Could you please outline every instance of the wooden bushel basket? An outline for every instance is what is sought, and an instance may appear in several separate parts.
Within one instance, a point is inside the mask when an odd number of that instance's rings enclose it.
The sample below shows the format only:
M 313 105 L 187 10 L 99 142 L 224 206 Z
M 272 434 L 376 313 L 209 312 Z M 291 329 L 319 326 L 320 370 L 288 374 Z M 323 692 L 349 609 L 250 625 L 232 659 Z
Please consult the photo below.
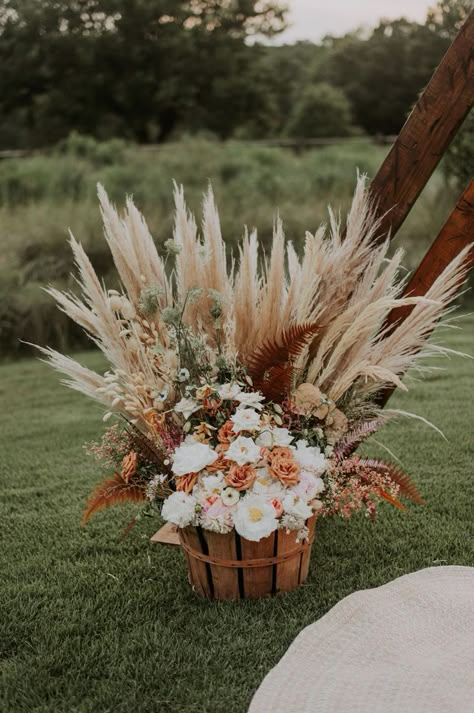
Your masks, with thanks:
M 306 580 L 308 574 L 311 550 L 315 529 L 316 515 L 306 522 L 309 532 L 308 540 L 297 543 L 295 531 L 278 530 L 256 543 L 240 537 L 234 530 L 225 535 L 190 526 L 179 530 L 180 543 L 187 559 L 189 583 L 202 597 L 219 600 L 263 597 L 294 590 Z

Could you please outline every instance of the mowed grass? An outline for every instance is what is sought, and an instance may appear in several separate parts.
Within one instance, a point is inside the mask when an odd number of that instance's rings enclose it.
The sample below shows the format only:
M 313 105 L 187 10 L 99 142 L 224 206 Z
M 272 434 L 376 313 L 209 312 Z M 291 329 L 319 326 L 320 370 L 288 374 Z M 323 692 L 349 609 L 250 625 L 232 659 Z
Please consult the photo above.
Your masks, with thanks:
M 37 713 L 147 713 L 243 713 L 266 672 L 276 663 L 300 630 L 317 619 L 343 597 L 358 589 L 378 586 L 410 571 L 441 564 L 474 565 L 474 436 L 474 363 L 456 357 L 424 382 L 416 384 L 408 394 L 397 393 L 392 405 L 430 418 L 446 435 L 447 441 L 418 421 L 399 420 L 378 437 L 397 454 L 417 481 L 427 501 L 426 507 L 410 506 L 407 515 L 383 505 L 375 524 L 360 516 L 347 523 L 333 518 L 318 524 L 309 580 L 299 591 L 269 600 L 215 603 L 200 600 L 188 587 L 183 556 L 179 550 L 149 544 L 149 538 L 160 522 L 143 519 L 123 543 L 118 538 L 133 509 L 113 509 L 98 515 L 82 530 L 79 524 L 86 494 L 100 476 L 94 462 L 83 455 L 82 442 L 95 438 L 102 428 L 100 408 L 57 384 L 57 377 L 38 361 L 25 361 L 0 367 L 1 496 L 1 711 Z M 453 348 L 474 354 L 474 318 L 465 318 L 462 331 L 448 332 L 447 341 Z M 83 363 L 101 368 L 101 358 L 91 353 L 82 355 Z

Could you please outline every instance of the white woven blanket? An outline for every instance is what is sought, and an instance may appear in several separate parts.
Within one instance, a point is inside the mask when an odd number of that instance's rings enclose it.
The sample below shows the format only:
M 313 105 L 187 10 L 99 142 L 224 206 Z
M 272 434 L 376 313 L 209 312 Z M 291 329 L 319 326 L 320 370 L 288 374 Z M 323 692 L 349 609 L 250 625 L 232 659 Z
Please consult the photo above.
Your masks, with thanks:
M 248 713 L 474 713 L 474 567 L 447 566 L 426 569 L 399 578 L 379 588 L 357 592 L 345 598 L 317 622 L 307 627 L 300 633 L 276 667 L 267 675 L 254 697 Z

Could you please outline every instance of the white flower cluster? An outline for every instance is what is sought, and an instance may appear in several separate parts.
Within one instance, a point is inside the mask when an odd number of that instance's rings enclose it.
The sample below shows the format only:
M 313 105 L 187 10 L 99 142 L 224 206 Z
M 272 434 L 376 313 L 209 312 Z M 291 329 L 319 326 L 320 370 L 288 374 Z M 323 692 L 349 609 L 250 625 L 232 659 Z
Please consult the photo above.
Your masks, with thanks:
M 216 443 L 200 442 L 190 433 L 172 456 L 172 471 L 178 484 L 183 477 L 191 478 L 191 488 L 179 489 L 164 501 L 162 512 L 164 518 L 180 527 L 196 525 L 218 533 L 226 533 L 234 529 L 247 540 L 257 541 L 268 536 L 279 527 L 299 531 L 304 537 L 306 521 L 322 506 L 319 497 L 326 487 L 322 477 L 328 469 L 329 462 L 319 447 L 311 446 L 303 439 L 296 439 L 287 428 L 275 424 L 275 420 L 265 414 L 262 395 L 255 392 L 243 392 L 238 384 L 226 384 L 217 387 L 220 399 L 231 402 L 227 424 L 228 441 Z M 199 403 L 190 397 L 179 401 L 174 410 L 187 419 L 200 408 Z

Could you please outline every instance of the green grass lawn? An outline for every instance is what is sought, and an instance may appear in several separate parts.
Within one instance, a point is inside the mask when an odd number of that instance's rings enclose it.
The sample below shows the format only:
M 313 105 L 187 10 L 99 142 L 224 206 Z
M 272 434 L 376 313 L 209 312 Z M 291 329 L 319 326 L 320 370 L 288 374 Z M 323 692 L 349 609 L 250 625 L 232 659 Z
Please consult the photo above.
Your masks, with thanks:
M 326 520 L 318 526 L 309 579 L 299 591 L 269 600 L 219 603 L 202 602 L 188 587 L 183 556 L 180 550 L 150 545 L 148 540 L 160 522 L 143 519 L 122 544 L 118 538 L 132 511 L 116 509 L 100 514 L 82 530 L 79 524 L 86 493 L 100 476 L 93 461 L 85 456 L 81 444 L 96 437 L 102 426 L 100 408 L 57 384 L 57 377 L 38 361 L 25 361 L 0 367 L 1 499 L 1 577 L 0 626 L 1 678 L 0 708 L 3 713 L 104 713 L 108 712 L 243 713 L 262 678 L 277 661 L 300 630 L 327 612 L 336 602 L 357 589 L 377 586 L 408 572 L 441 564 L 474 565 L 474 435 L 474 363 L 457 357 L 425 381 L 393 399 L 393 405 L 425 416 L 445 432 L 448 442 L 420 422 L 403 420 L 392 424 L 378 437 L 399 456 L 418 483 L 427 501 L 426 507 L 411 506 L 407 515 L 383 505 L 374 525 L 361 516 L 350 521 Z M 452 347 L 474 354 L 474 318 L 465 318 L 463 331 L 449 332 L 446 339 Z M 87 353 L 82 360 L 89 365 L 101 366 L 99 356 Z

